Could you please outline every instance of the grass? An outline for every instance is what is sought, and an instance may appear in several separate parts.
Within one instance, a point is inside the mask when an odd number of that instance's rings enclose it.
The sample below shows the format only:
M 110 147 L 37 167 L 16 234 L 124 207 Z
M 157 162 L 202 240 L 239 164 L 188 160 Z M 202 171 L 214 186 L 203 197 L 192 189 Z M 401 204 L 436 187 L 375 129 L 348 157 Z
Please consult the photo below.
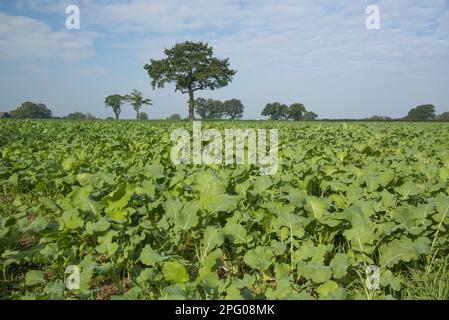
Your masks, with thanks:
M 406 280 L 402 291 L 403 297 L 401 298 L 408 300 L 449 300 L 449 259 L 447 256 L 446 258 L 437 260 L 434 261 L 431 271 L 424 267 L 417 269 L 409 269 L 409 276 Z

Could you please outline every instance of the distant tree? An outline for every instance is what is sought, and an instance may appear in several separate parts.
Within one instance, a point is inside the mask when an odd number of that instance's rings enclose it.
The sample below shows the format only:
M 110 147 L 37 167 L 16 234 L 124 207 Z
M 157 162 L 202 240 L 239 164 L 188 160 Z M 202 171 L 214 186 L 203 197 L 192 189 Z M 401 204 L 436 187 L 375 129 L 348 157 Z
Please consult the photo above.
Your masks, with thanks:
M 175 91 L 179 91 L 183 94 L 189 94 L 189 116 L 190 120 L 194 120 L 195 116 L 195 103 L 194 92 L 200 90 L 215 90 L 227 86 L 231 81 L 236 72 L 229 67 L 229 59 L 220 60 L 213 56 L 213 48 L 206 43 L 198 42 L 183 42 L 185 43 L 176 44 L 173 48 L 165 50 L 166 58 L 161 60 L 151 60 L 150 64 L 144 66 L 152 80 L 151 84 L 153 88 L 162 88 L 168 83 L 176 83 Z
M 449 112 L 445 112 L 443 113 L 439 115 L 438 115 L 437 119 L 442 120 L 449 120 Z
M 367 120 L 376 121 L 380 121 L 391 120 L 391 117 L 385 116 L 373 115 L 375 116 L 370 116 L 372 117 L 367 118 Z
M 307 112 L 305 107 L 303 104 L 299 103 L 295 103 L 291 105 L 288 110 L 288 118 L 293 120 L 296 121 L 300 121 L 305 113 Z
M 209 119 L 219 120 L 222 119 L 225 115 L 224 103 L 220 100 L 208 99 L 207 102 L 207 107 L 209 112 L 208 116 L 208 120 Z
M 426 120 L 430 120 L 435 118 L 435 108 L 432 104 L 428 104 L 426 105 L 422 105 L 417 107 L 410 110 L 408 114 L 404 119 L 407 120 L 415 121 Z
M 178 114 L 175 114 L 171 115 L 171 116 L 167 118 L 167 120 L 176 121 L 180 121 L 182 119 L 180 115 Z
M 142 107 L 147 105 L 150 106 L 152 105 L 152 100 L 143 98 L 143 94 L 135 89 L 131 93 L 128 97 L 127 95 L 128 100 L 133 107 L 136 112 L 136 118 L 139 119 L 140 110 Z
M 71 113 L 65 117 L 63 118 L 70 120 L 83 120 L 87 119 L 87 116 L 84 114 L 80 112 L 74 112 L 76 113 Z
M 140 112 L 137 116 L 137 119 L 140 120 L 147 120 L 149 119 L 148 114 L 144 112 Z
M 195 110 L 199 116 L 203 119 L 222 119 L 225 114 L 225 110 L 224 103 L 218 100 L 198 98 L 195 103 Z
M 89 113 L 83 114 L 85 113 L 78 112 L 74 112 L 76 113 L 71 113 L 65 117 L 64 118 L 64 119 L 73 120 L 92 120 L 96 119 L 94 116 Z
M 95 120 L 96 118 L 96 117 L 89 113 L 86 113 L 86 119 L 91 120 Z
M 288 106 L 284 104 L 280 104 L 279 102 L 274 102 L 276 103 L 271 103 L 267 104 L 262 112 L 262 116 L 269 116 L 271 121 L 272 120 L 280 120 L 287 119 L 288 117 L 288 110 L 289 110 Z
M 17 108 L 13 111 L 9 112 L 13 118 L 22 119 L 40 119 L 51 118 L 52 116 L 52 111 L 49 109 L 43 104 L 37 104 L 28 101 L 23 103 Z
M 309 112 L 311 111 L 307 112 L 303 115 L 303 116 L 302 120 L 307 121 L 315 121 L 317 119 L 318 115 L 313 112 Z
M 128 101 L 129 97 L 116 94 L 115 95 L 111 95 L 105 98 L 105 106 L 108 108 L 112 108 L 113 111 L 115 115 L 115 119 L 119 119 L 121 111 L 121 107 L 124 103 L 124 102 Z
M 205 119 L 208 117 L 209 111 L 207 104 L 207 100 L 203 98 L 197 98 L 195 102 L 195 110 L 198 115 L 203 119 Z
M 244 107 L 241 101 L 237 99 L 232 99 L 224 102 L 224 115 L 230 118 L 231 120 L 240 119 L 243 117 Z

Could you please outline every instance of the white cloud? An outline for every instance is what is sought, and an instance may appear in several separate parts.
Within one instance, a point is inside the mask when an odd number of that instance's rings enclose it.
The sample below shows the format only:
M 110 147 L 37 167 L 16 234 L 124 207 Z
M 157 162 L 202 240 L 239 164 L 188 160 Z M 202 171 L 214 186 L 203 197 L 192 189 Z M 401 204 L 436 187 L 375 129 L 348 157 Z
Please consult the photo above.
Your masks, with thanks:
M 44 59 L 79 60 L 90 57 L 95 54 L 92 48 L 95 34 L 91 32 L 77 32 L 65 30 L 54 31 L 46 24 L 28 17 L 22 16 L 11 16 L 0 12 L 0 58 L 7 60 L 15 60 L 24 61 Z

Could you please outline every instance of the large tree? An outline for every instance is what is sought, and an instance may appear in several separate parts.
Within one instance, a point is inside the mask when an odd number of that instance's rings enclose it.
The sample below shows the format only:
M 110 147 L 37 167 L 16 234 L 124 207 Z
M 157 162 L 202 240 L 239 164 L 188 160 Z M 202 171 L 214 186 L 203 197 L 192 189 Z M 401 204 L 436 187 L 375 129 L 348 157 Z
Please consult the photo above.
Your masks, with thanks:
M 225 101 L 224 104 L 224 111 L 225 115 L 231 119 L 231 120 L 240 119 L 243 117 L 244 107 L 241 101 L 237 99 L 230 99 L 232 100 Z
M 136 118 L 139 119 L 140 110 L 142 107 L 147 105 L 150 106 L 152 105 L 152 101 L 150 99 L 146 99 L 144 98 L 142 93 L 134 89 L 131 94 L 127 96 L 128 100 L 133 107 L 136 112 Z
M 293 103 L 289 108 L 288 112 L 288 116 L 289 118 L 294 120 L 295 121 L 300 121 L 305 113 L 307 112 L 305 107 L 303 104 L 299 103 Z
M 172 48 L 165 50 L 166 59 L 156 60 L 151 59 L 150 63 L 144 66 L 152 80 L 151 82 L 153 89 L 158 88 L 164 88 L 167 83 L 175 83 L 175 91 L 179 91 L 183 94 L 189 94 L 189 116 L 190 120 L 194 120 L 195 116 L 195 102 L 194 93 L 199 90 L 215 90 L 227 86 L 231 81 L 236 72 L 229 67 L 229 59 L 221 60 L 213 56 L 213 48 L 206 43 L 200 42 L 185 42 L 176 45 Z
M 284 104 L 280 104 L 279 102 L 274 102 L 276 103 L 271 103 L 267 104 L 262 112 L 262 116 L 269 116 L 271 121 L 272 120 L 280 120 L 287 119 L 288 117 L 288 106 Z
M 112 108 L 113 111 L 115 115 L 115 117 L 118 121 L 121 111 L 121 107 L 125 102 L 129 100 L 129 97 L 116 94 L 106 97 L 105 102 L 105 106 L 108 108 Z
M 51 118 L 52 116 L 52 111 L 49 109 L 43 104 L 36 104 L 28 101 L 23 103 L 18 108 L 13 111 L 10 112 L 11 116 L 15 118 L 22 119 L 40 119 Z
M 407 120 L 415 121 L 426 120 L 430 120 L 435 118 L 435 108 L 432 104 L 428 104 L 426 105 L 417 106 L 417 107 L 410 110 L 408 114 L 405 118 Z

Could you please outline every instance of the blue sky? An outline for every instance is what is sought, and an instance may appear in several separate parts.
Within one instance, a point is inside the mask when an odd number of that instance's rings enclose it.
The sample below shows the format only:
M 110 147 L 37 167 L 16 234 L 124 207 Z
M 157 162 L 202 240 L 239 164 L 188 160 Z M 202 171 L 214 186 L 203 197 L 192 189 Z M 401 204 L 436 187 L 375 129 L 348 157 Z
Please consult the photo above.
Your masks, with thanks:
M 28 100 L 47 104 L 58 117 L 76 111 L 89 112 L 99 117 L 112 116 L 112 112 L 104 107 L 103 101 L 108 94 L 125 94 L 136 88 L 153 100 L 154 106 L 146 109 L 151 118 L 164 118 L 174 113 L 187 114 L 187 97 L 174 91 L 173 86 L 153 91 L 143 65 L 153 58 L 160 58 L 164 49 L 186 40 L 207 42 L 214 47 L 217 57 L 229 57 L 231 64 L 238 72 L 230 86 L 221 90 L 198 92 L 198 97 L 224 99 L 239 98 L 246 106 L 245 119 L 258 119 L 266 103 L 277 101 L 288 104 L 300 101 L 322 118 L 364 118 L 375 114 L 401 117 L 416 105 L 431 103 L 437 107 L 437 112 L 449 111 L 449 0 L 443 0 L 367 0 L 301 0 L 196 0 L 192 1 L 172 0 L 94 0 L 0 0 L 0 111 L 8 111 Z M 81 30 L 65 30 L 65 7 L 70 4 L 79 5 L 81 12 Z M 372 31 L 365 28 L 365 8 L 371 4 L 378 5 L 381 16 L 381 30 Z M 122 118 L 134 118 L 132 107 L 126 106 Z

